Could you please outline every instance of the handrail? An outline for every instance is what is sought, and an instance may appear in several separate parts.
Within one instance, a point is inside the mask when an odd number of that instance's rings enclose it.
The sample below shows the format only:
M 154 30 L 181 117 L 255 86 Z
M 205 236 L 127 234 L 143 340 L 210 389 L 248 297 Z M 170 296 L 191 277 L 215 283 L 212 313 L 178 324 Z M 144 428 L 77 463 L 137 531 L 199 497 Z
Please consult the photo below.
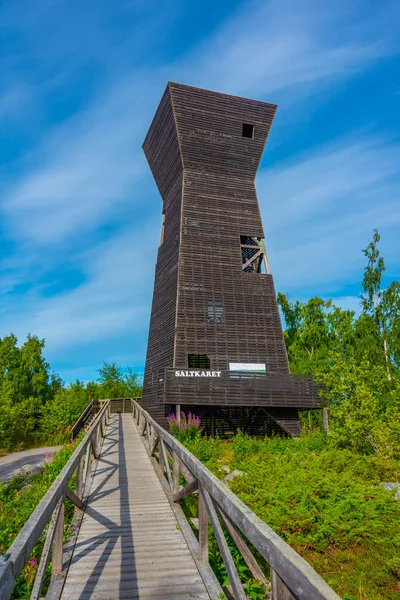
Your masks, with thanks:
M 88 494 L 88 484 L 91 474 L 92 455 L 97 460 L 100 443 L 100 438 L 104 437 L 105 429 L 110 413 L 110 402 L 106 401 L 87 433 L 39 504 L 33 512 L 6 553 L 0 557 L 0 600 L 8 600 L 12 593 L 16 582 L 48 522 L 51 521 L 46 534 L 46 538 L 30 600 L 38 600 L 41 596 L 41 591 L 48 562 L 52 550 L 52 580 L 61 574 L 63 566 L 64 500 L 66 496 L 79 509 L 83 510 Z M 67 486 L 76 471 L 76 489 L 75 493 Z
M 84 425 L 86 421 L 93 412 L 94 408 L 95 401 L 91 400 L 74 424 L 71 428 L 71 442 L 75 439 L 81 430 Z
M 194 492 L 199 493 L 199 531 L 198 558 L 200 562 L 208 562 L 208 521 L 210 521 L 221 552 L 235 598 L 241 600 L 246 598 L 221 526 L 221 521 L 228 530 L 254 577 L 261 580 L 263 575 L 241 534 L 245 536 L 271 567 L 272 600 L 340 600 L 340 598 L 311 566 L 272 529 L 266 524 L 223 483 L 215 476 L 176 439 L 159 425 L 137 402 L 132 399 L 132 414 L 149 455 L 154 458 L 158 447 L 158 466 L 160 475 L 167 478 L 170 499 L 175 502 Z M 188 484 L 184 487 L 179 486 L 179 476 L 180 472 Z M 172 464 L 172 473 L 168 459 L 168 450 Z

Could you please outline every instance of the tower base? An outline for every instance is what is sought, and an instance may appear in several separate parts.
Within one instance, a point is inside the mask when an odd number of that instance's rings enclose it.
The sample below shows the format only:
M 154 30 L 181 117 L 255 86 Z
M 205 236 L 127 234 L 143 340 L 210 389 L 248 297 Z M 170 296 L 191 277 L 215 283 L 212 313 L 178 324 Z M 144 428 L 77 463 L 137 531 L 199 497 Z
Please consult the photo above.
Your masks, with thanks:
M 265 436 L 298 437 L 302 431 L 297 408 L 266 408 L 258 406 L 241 406 L 237 407 L 193 405 L 181 405 L 180 410 L 186 414 L 190 412 L 201 418 L 201 425 L 208 436 L 218 436 L 224 440 L 236 434 L 238 430 L 253 436 Z M 175 413 L 175 406 L 170 406 L 166 414 Z

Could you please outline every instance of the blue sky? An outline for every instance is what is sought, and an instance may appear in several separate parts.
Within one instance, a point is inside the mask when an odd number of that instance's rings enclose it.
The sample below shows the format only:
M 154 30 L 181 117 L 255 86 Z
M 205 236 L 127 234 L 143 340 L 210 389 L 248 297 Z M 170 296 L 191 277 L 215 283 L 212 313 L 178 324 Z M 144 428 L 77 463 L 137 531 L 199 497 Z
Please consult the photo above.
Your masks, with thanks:
M 0 337 L 13 331 L 22 342 L 28 332 L 46 338 L 46 355 L 52 366 L 66 380 L 95 378 L 103 360 L 114 361 L 143 371 L 157 246 L 161 219 L 161 201 L 140 147 L 168 80 L 277 103 L 279 107 L 257 179 L 257 188 L 265 229 L 269 258 L 277 289 L 303 301 L 313 295 L 332 297 L 343 307 L 357 308 L 364 260 L 361 250 L 368 244 L 375 226 L 382 235 L 381 250 L 387 263 L 386 282 L 400 277 L 400 73 L 399 46 L 400 3 L 396 0 L 342 0 L 216 1 L 86 0 L 3 0 L 0 4 L 0 156 Z M 146 244 L 146 261 L 142 260 L 141 244 Z

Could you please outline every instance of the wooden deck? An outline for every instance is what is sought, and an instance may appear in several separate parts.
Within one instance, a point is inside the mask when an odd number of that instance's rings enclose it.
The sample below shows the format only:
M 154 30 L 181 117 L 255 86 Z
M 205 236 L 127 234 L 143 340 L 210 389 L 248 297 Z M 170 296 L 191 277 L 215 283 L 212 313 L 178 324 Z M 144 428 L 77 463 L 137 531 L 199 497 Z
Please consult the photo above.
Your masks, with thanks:
M 210 599 L 206 589 L 180 529 L 165 493 L 142 442 L 131 414 L 113 414 L 107 429 L 99 460 L 92 479 L 90 494 L 62 595 L 62 600 L 108 599 L 148 599 L 157 600 Z

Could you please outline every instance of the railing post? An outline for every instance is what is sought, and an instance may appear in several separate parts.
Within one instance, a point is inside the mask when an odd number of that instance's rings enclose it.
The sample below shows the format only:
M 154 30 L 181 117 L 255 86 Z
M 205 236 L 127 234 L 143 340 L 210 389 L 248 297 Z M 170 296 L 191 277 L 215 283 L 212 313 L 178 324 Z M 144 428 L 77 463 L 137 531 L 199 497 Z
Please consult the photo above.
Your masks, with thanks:
M 270 567 L 271 579 L 271 600 L 295 600 L 295 599 L 285 584 L 275 571 Z
M 201 486 L 199 486 L 198 503 L 199 532 L 199 537 L 198 558 L 201 563 L 208 563 L 209 558 L 208 543 L 208 515 Z
M 52 556 L 52 577 L 56 577 L 62 572 L 63 568 L 63 545 L 64 523 L 64 500 L 62 497 L 61 501 L 62 503 L 56 525 L 53 543 Z
M 164 462 L 164 452 L 163 454 L 162 449 L 161 445 L 162 443 L 160 439 L 159 452 L 159 473 L 163 478 L 164 474 L 165 467 Z
M 87 445 L 85 457 L 85 463 L 83 479 L 83 492 L 87 497 L 87 492 L 88 482 L 90 474 L 91 452 L 91 440 L 89 440 Z
M 180 468 L 180 464 L 179 459 L 175 452 L 173 452 L 173 478 L 172 495 L 174 496 L 179 490 L 179 482 Z M 150 449 L 150 444 L 149 447 Z
M 83 457 L 82 457 L 79 462 L 78 466 L 76 470 L 76 494 L 80 500 L 81 498 L 82 500 L 83 474 Z

